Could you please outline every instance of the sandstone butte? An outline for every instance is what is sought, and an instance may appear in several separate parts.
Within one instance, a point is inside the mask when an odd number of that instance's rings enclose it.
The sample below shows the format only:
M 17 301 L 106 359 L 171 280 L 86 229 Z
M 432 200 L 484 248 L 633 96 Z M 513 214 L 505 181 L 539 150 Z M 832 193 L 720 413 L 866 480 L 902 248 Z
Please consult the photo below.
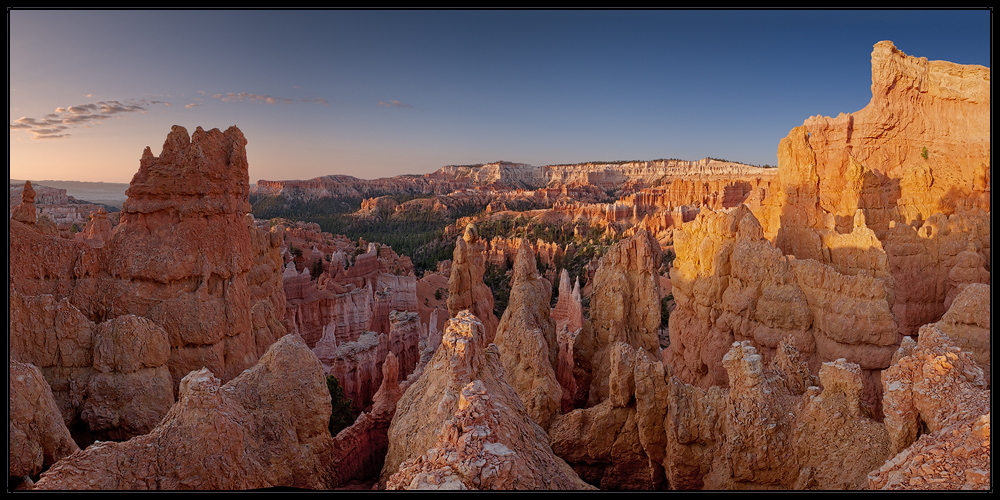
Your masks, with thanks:
M 407 301 L 384 291 L 409 286 L 371 274 L 392 256 L 374 248 L 351 267 L 325 266 L 323 278 L 303 281 L 305 262 L 336 251 L 320 248 L 301 258 L 281 257 L 284 231 L 257 230 L 246 218 L 245 141 L 239 131 L 172 131 L 159 158 L 145 152 L 119 225 L 109 232 L 96 228 L 78 241 L 57 237 L 30 218 L 28 205 L 11 222 L 11 361 L 12 379 L 11 458 L 27 489 L 240 489 L 279 486 L 325 489 L 376 476 L 384 489 L 814 489 L 987 489 L 991 486 L 990 397 L 989 69 L 907 56 L 887 42 L 879 42 L 872 51 L 872 102 L 863 110 L 834 118 L 812 117 L 779 143 L 777 177 L 749 187 L 722 181 L 707 199 L 700 187 L 671 182 L 662 195 L 642 194 L 630 209 L 605 206 L 600 217 L 634 223 L 592 271 L 589 318 L 567 276 L 561 277 L 559 303 L 550 311 L 551 285 L 534 265 L 541 246 L 521 241 L 483 242 L 472 225 L 458 238 L 449 276 L 448 319 L 438 340 Z M 653 180 L 658 165 L 591 165 L 560 169 L 499 163 L 480 170 L 446 169 L 421 181 L 430 186 L 464 185 L 459 173 L 484 185 L 532 187 L 552 179 L 598 186 Z M 699 211 L 677 214 L 670 280 L 677 307 L 669 317 L 669 348 L 660 348 L 662 214 L 685 196 L 702 196 Z M 354 423 L 334 437 L 325 428 L 331 409 L 322 376 L 340 372 L 372 400 Z M 355 320 L 305 320 L 308 300 L 285 306 L 329 286 L 336 297 L 349 293 L 346 281 L 366 295 Z M 482 282 L 485 259 L 505 259 L 515 250 L 511 300 L 500 321 L 492 315 L 492 293 Z M 94 431 L 114 440 L 76 449 L 67 428 Z M 192 241 L 200 223 L 224 236 L 225 248 Z M 301 314 L 285 337 L 289 309 Z M 341 188 L 361 189 L 365 184 L 339 178 Z M 210 321 L 222 310 L 226 325 Z

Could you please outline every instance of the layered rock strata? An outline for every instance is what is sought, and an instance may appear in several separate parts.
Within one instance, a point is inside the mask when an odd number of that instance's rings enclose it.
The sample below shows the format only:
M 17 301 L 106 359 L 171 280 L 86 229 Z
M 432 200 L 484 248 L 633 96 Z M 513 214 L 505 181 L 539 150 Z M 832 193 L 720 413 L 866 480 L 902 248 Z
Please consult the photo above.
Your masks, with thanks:
M 881 388 L 877 378 L 879 370 L 888 367 L 899 340 L 896 323 L 891 313 L 894 289 L 884 256 L 880 258 L 878 241 L 865 226 L 863 215 L 857 214 L 857 226 L 848 234 L 830 235 L 832 254 L 840 265 L 839 270 L 815 260 L 788 258 L 763 237 L 762 228 L 752 213 L 744 206 L 724 212 L 705 211 L 675 234 L 676 257 L 670 272 L 677 309 L 670 315 L 670 344 L 665 357 L 682 381 L 703 387 L 729 384 L 721 361 L 731 342 L 749 340 L 769 360 L 781 339 L 790 335 L 815 375 L 821 364 L 843 358 L 862 367 L 867 405 L 878 411 Z
M 766 235 L 786 254 L 832 264 L 825 234 L 852 232 L 858 209 L 882 245 L 897 288 L 893 312 L 903 334 L 916 336 L 919 326 L 940 319 L 959 283 L 988 282 L 989 262 L 990 123 L 989 68 L 907 56 L 887 40 L 875 44 L 872 54 L 872 100 L 863 110 L 835 118 L 812 116 L 778 144 L 779 174 L 756 213 Z M 968 248 L 980 257 L 959 264 L 957 255 Z

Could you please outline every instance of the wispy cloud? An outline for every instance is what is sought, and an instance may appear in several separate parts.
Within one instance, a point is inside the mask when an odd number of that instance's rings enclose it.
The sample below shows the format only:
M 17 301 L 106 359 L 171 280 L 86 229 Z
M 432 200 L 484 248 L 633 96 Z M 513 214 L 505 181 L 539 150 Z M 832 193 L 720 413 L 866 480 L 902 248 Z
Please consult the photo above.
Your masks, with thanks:
M 297 100 L 283 97 L 276 97 L 268 95 L 256 94 L 241 92 L 236 93 L 230 92 L 223 94 L 215 94 L 210 97 L 226 102 L 263 102 L 269 104 L 284 104 L 296 102 L 304 102 L 317 103 L 327 105 L 329 101 L 320 97 L 305 97 Z
M 102 101 L 55 108 L 54 112 L 45 115 L 41 118 L 23 117 L 17 119 L 9 125 L 11 131 L 22 130 L 32 134 L 32 139 L 38 140 L 63 138 L 71 135 L 65 132 L 70 128 L 98 124 L 103 120 L 128 113 L 145 112 L 149 106 L 157 104 L 166 104 L 162 101 L 144 99 L 137 101 L 129 101 L 124 103 L 116 100 Z
M 378 101 L 378 106 L 393 108 L 411 108 L 414 107 L 408 104 L 404 103 L 397 100 L 391 100 L 387 102 L 383 101 Z
M 327 105 L 329 104 L 327 100 L 323 98 L 319 97 L 305 97 L 300 99 L 301 102 L 309 102 L 318 103 L 323 105 Z
M 294 100 L 285 98 L 269 96 L 270 95 L 252 94 L 244 92 L 234 93 L 230 92 L 225 94 L 215 94 L 211 98 L 220 99 L 225 102 L 265 102 L 268 104 L 277 104 L 294 102 Z
M 196 107 L 203 106 L 203 103 L 190 103 L 185 105 L 185 108 L 192 108 Z

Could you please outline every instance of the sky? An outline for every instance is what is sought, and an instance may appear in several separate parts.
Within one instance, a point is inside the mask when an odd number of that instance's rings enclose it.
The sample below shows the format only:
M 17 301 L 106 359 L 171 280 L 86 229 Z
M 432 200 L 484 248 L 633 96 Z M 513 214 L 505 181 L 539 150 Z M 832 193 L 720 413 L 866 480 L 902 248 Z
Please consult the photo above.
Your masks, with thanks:
M 835 116 L 860 110 L 871 100 L 871 46 L 887 39 L 908 55 L 990 67 L 992 10 L 372 10 L 27 10 L 9 9 L 10 179 L 130 182 L 145 146 L 158 155 L 171 126 L 218 128 L 239 127 L 247 138 L 250 181 L 305 179 L 338 173 L 369 179 L 429 172 L 446 165 L 509 161 L 541 166 L 596 161 L 719 158 L 757 165 L 775 164 L 778 141 L 811 115 Z

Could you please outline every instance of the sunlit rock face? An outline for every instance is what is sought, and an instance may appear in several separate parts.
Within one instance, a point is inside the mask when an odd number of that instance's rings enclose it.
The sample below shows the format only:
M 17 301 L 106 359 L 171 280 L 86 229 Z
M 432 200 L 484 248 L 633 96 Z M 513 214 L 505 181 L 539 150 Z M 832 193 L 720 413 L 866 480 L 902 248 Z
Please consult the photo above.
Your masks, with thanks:
M 767 237 L 787 255 L 817 260 L 840 269 L 829 235 L 852 233 L 860 209 L 867 225 L 881 244 L 881 252 L 896 285 L 892 309 L 902 335 L 916 335 L 921 325 L 939 320 L 962 283 L 989 283 L 990 231 L 990 68 L 908 56 L 886 40 L 875 45 L 872 54 L 872 101 L 862 110 L 834 118 L 814 116 L 792 130 L 778 145 L 779 172 L 760 208 L 753 208 Z M 854 253 L 872 251 L 874 246 L 855 246 Z M 979 258 L 958 255 L 964 251 L 975 253 Z
M 333 442 L 328 429 L 331 404 L 321 365 L 301 339 L 289 334 L 272 345 L 258 363 L 224 385 L 206 368 L 190 372 L 181 382 L 177 402 L 152 432 L 121 442 L 100 442 L 55 464 L 35 485 L 36 489 L 161 490 L 197 489 L 208 490 L 232 490 L 285 486 L 324 490 L 333 486 L 334 475 L 327 468 Z
M 881 389 L 877 379 L 879 370 L 887 368 L 899 342 L 896 323 L 891 313 L 894 285 L 884 258 L 879 258 L 879 245 L 859 214 L 858 225 L 848 234 L 829 235 L 840 268 L 814 260 L 788 258 L 763 237 L 760 224 L 745 206 L 725 212 L 705 211 L 675 234 L 677 256 L 671 270 L 673 293 L 678 306 L 670 318 L 671 343 L 666 356 L 681 380 L 696 386 L 729 385 L 721 360 L 733 341 L 750 340 L 766 359 L 770 359 L 781 340 L 790 335 L 814 375 L 822 363 L 843 358 L 860 366 L 865 384 L 864 398 L 877 414 Z M 874 251 L 850 253 L 855 248 L 848 243 L 863 241 Z

